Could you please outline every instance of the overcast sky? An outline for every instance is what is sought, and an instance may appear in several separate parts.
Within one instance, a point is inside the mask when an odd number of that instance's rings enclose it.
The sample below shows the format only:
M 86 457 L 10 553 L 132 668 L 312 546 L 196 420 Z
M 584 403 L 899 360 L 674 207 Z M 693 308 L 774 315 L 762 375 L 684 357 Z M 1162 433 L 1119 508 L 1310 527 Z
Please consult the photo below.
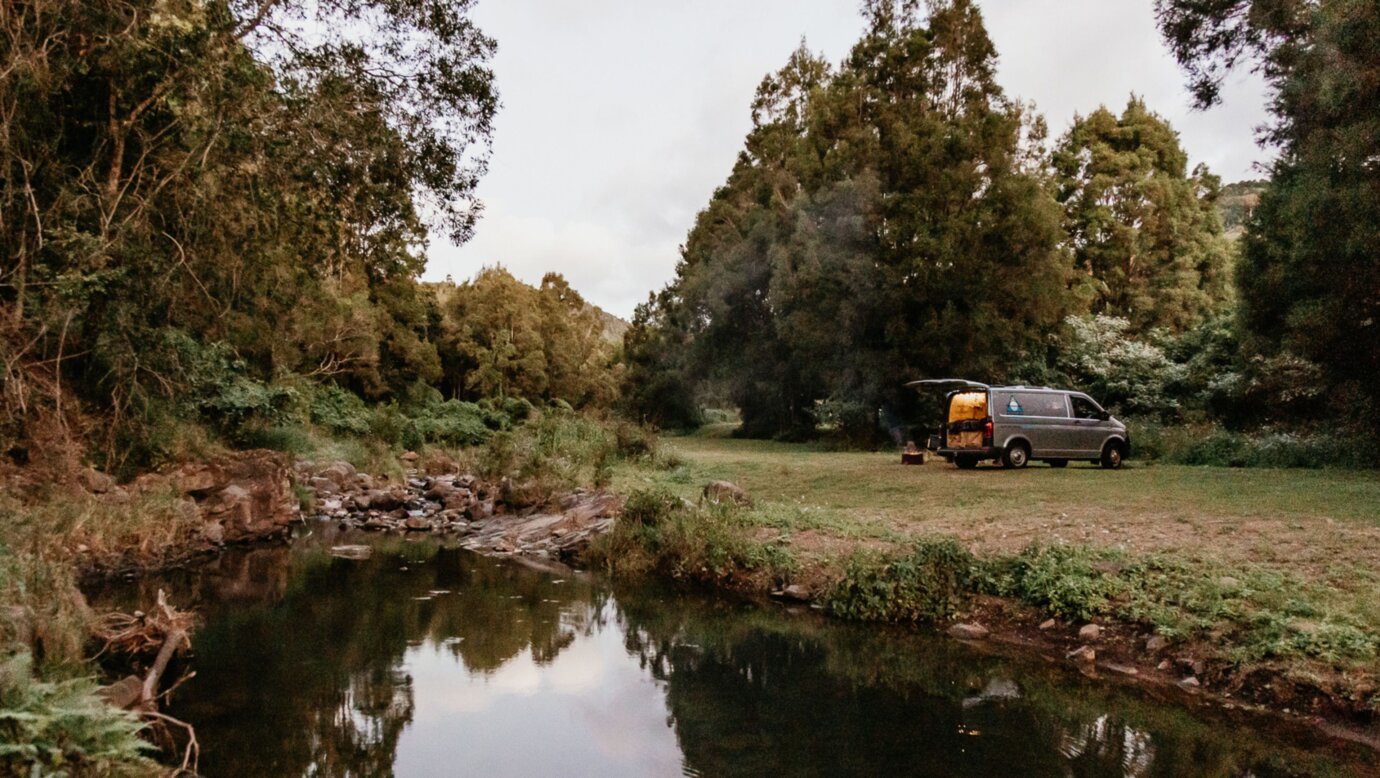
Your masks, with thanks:
M 500 45 L 493 64 L 503 105 L 497 118 L 490 170 L 478 188 L 486 209 L 472 241 L 458 248 L 435 236 L 425 278 L 465 280 L 483 266 L 501 264 L 526 282 L 537 283 L 546 271 L 560 271 L 589 301 L 628 319 L 634 306 L 672 278 L 680 246 L 695 216 L 726 177 L 750 127 L 749 104 L 761 77 L 780 68 L 803 36 L 811 49 L 838 64 L 859 36 L 863 26 L 856 0 L 700 0 L 691 4 L 657 0 L 480 0 L 473 17 Z M 1104 104 L 1119 112 L 1133 90 L 1177 129 L 1193 163 L 1204 162 L 1227 182 L 1260 175 L 1252 167 L 1265 157 L 1254 143 L 1254 129 L 1265 120 L 1263 86 L 1247 74 L 1227 85 L 1223 105 L 1206 112 L 1192 111 L 1182 76 L 1156 32 L 1149 0 L 979 0 L 999 55 L 999 80 L 1008 95 L 1035 102 L 1057 138 L 1077 112 L 1086 114 Z

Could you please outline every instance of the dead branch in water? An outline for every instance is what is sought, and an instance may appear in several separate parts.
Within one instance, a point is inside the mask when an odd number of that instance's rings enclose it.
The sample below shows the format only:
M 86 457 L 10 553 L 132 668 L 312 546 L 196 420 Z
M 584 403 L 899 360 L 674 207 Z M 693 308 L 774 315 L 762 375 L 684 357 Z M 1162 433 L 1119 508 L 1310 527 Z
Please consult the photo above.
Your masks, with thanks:
M 106 642 L 101 653 L 114 652 L 138 660 L 157 652 L 139 686 L 139 693 L 124 705 L 146 720 L 172 744 L 174 739 L 163 729 L 169 724 L 186 730 L 188 740 L 178 774 L 195 774 L 199 757 L 199 745 L 193 726 L 158 711 L 159 700 L 165 698 L 196 673 L 185 674 L 165 690 L 159 691 L 160 684 L 173 658 L 183 650 L 191 647 L 190 635 L 194 622 L 193 613 L 175 608 L 167 603 L 165 592 L 159 589 L 155 608 L 148 614 L 138 611 L 132 614 L 112 613 L 103 616 L 95 633 Z

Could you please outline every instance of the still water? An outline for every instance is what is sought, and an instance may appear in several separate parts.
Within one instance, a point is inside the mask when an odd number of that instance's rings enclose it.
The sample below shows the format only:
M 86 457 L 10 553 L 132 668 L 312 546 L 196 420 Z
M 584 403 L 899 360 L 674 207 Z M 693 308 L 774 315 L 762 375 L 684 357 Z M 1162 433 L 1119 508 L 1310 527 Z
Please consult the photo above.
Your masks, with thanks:
M 586 573 L 489 559 L 435 541 L 340 535 L 320 524 L 290 546 L 233 551 L 204 567 L 99 593 L 100 604 L 137 607 L 165 587 L 173 602 L 203 615 L 190 665 L 197 675 L 179 690 L 170 714 L 195 724 L 202 747 L 201 771 L 209 776 L 608 776 L 707 775 L 1181 776 L 1365 775 L 1380 772 L 1375 753 L 1219 712 L 1197 712 L 1045 664 L 985 655 L 946 639 L 899 629 L 841 624 L 776 606 L 616 585 Z M 334 559 L 328 548 L 343 541 L 374 545 L 368 560 Z

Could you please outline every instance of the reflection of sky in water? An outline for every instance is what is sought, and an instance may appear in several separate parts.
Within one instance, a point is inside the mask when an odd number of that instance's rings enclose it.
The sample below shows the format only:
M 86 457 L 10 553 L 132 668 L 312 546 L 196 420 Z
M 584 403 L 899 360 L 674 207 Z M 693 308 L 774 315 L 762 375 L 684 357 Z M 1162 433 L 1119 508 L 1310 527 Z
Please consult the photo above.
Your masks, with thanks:
M 207 776 L 652 776 L 698 771 L 708 775 L 1047 775 L 1080 778 L 1155 778 L 1188 775 L 1222 778 L 1380 774 L 1373 755 L 1337 769 L 1322 750 L 1283 749 L 1272 733 L 1214 717 L 1206 719 L 1054 668 L 975 653 L 955 642 L 905 630 L 847 625 L 742 602 L 661 592 L 648 584 L 621 590 L 616 603 L 606 581 L 543 571 L 436 546 L 378 538 L 372 560 L 335 560 L 310 546 L 341 541 L 324 533 L 294 547 L 245 550 L 168 578 L 144 580 L 122 594 L 127 610 L 167 587 L 176 602 L 197 603 L 205 621 L 196 636 L 195 677 L 175 699 L 170 714 L 195 723 Z
M 416 713 L 399 740 L 394 771 L 401 776 L 484 775 L 679 775 L 683 758 L 668 719 L 664 688 L 645 673 L 627 651 L 618 628 L 609 626 L 581 634 L 549 664 L 538 666 L 528 648 L 496 670 L 486 674 L 469 672 L 453 652 L 436 640 L 409 648 L 403 660 L 403 671 L 412 676 Z

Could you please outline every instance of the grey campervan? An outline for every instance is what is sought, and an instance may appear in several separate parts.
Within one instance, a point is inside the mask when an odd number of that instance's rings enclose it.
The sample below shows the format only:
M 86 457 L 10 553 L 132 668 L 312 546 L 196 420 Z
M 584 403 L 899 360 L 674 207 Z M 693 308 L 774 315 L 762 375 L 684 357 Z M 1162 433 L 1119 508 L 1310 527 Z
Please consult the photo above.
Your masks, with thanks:
M 1044 387 L 1012 386 L 993 386 L 959 379 L 933 379 L 911 382 L 908 386 L 957 386 L 946 395 L 945 422 L 929 442 L 931 450 L 962 468 L 973 468 L 982 460 L 999 460 L 1007 468 L 1022 468 L 1031 460 L 1041 460 L 1054 467 L 1063 467 L 1071 460 L 1084 460 L 1115 470 L 1131 450 L 1126 425 L 1111 416 L 1085 393 Z

